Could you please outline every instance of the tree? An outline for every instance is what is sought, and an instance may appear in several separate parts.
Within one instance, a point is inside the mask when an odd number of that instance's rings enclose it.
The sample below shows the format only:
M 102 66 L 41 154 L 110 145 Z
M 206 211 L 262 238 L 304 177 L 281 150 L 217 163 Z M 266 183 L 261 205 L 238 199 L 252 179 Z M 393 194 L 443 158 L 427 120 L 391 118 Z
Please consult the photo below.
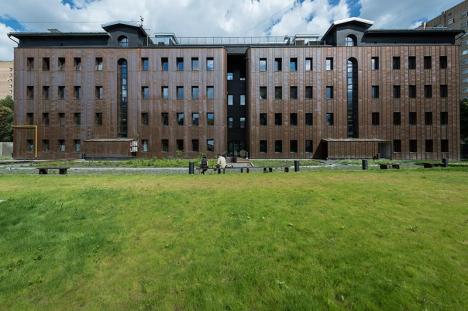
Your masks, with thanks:
M 461 101 L 460 110 L 460 122 L 461 140 L 464 142 L 468 142 L 468 99 L 465 99 Z
M 13 113 L 14 103 L 13 99 L 9 96 L 5 97 L 5 98 L 0 100 L 0 141 L 13 141 L 13 133 L 12 129 L 13 121 Z

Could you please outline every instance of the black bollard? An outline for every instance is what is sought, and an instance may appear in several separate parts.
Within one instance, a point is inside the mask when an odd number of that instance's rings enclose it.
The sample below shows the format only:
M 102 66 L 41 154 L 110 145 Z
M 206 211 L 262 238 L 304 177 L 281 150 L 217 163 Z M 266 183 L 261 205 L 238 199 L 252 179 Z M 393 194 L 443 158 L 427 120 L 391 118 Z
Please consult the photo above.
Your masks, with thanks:
M 194 163 L 193 161 L 189 161 L 189 174 L 194 174 L 195 169 L 194 168 Z
M 295 172 L 299 172 L 300 170 L 300 164 L 299 160 L 294 160 L 294 170 Z
M 218 174 L 221 174 L 221 168 L 218 168 L 217 170 Z
M 363 159 L 362 162 L 362 170 L 368 170 L 368 161 L 367 159 Z
M 267 168 L 265 166 L 263 169 L 264 174 L 265 173 L 267 173 Z
M 246 170 L 246 173 L 249 173 L 250 171 L 248 167 Z
M 243 168 L 241 168 L 240 171 L 240 173 L 243 173 Z
M 447 168 L 448 166 L 448 159 L 444 158 L 442 160 L 443 167 Z
M 285 167 L 284 170 L 285 173 L 288 173 L 289 171 L 289 167 Z
M 269 167 L 269 172 L 271 173 L 273 171 L 272 167 Z

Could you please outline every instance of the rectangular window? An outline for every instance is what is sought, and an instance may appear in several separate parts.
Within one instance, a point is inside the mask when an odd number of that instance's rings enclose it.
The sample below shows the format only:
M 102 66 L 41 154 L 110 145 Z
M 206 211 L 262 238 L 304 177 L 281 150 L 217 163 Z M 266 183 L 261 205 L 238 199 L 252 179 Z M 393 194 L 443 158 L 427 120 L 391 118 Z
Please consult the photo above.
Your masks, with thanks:
M 102 99 L 104 98 L 103 87 L 101 86 L 96 86 L 95 89 L 95 95 L 96 99 Z
M 199 87 L 197 86 L 192 86 L 191 92 L 192 100 L 198 100 L 199 98 Z
M 296 72 L 297 70 L 297 58 L 290 58 L 290 71 L 292 72 Z
M 42 116 L 42 122 L 44 126 L 49 126 L 50 122 L 49 117 L 49 113 L 43 113 Z
M 59 99 L 63 100 L 65 97 L 65 86 L 58 86 L 58 99 Z
M 267 126 L 267 113 L 260 113 L 260 125 L 263 126 Z
M 280 153 L 282 152 L 282 140 L 275 140 L 275 152 Z
M 333 99 L 334 96 L 333 91 L 333 86 L 326 86 L 326 99 Z
M 306 86 L 305 89 L 305 99 L 312 99 L 313 97 L 313 87 L 311 86 Z
M 282 113 L 275 113 L 275 125 L 277 126 L 281 126 L 282 124 Z
M 79 57 L 74 57 L 74 70 L 76 71 L 80 71 L 81 69 L 81 58 Z
M 409 85 L 409 98 L 416 98 L 416 85 Z
M 393 125 L 396 125 L 397 126 L 401 125 L 401 112 L 393 112 Z
M 141 95 L 143 99 L 148 99 L 150 98 L 149 87 L 147 86 L 142 86 L 141 91 Z
M 74 86 L 74 98 L 76 99 L 80 99 L 81 91 L 81 87 L 79 86 Z
M 42 139 L 42 149 L 44 152 L 48 152 L 50 149 L 50 145 L 49 140 L 44 139 L 43 141 Z
M 400 85 L 394 85 L 393 88 L 393 98 L 400 98 L 401 96 L 401 89 Z
M 206 63 L 206 70 L 209 71 L 213 71 L 214 69 L 214 58 L 207 58 Z
M 48 100 L 49 98 L 49 86 L 43 86 L 42 91 L 42 97 L 44 100 Z
M 146 57 L 142 58 L 141 59 L 142 71 L 149 71 L 149 59 Z
M 75 126 L 80 126 L 81 124 L 81 113 L 74 113 L 74 122 Z
M 410 140 L 409 141 L 409 151 L 415 153 L 413 152 L 417 152 L 417 140 L 412 139 Z
M 379 112 L 372 112 L 372 125 L 375 126 L 381 125 L 380 124 L 380 116 Z
M 267 153 L 267 141 L 265 140 L 260 140 L 259 147 L 261 153 Z
M 298 149 L 298 145 L 297 140 L 290 140 L 290 152 L 293 153 L 297 153 Z
M 314 152 L 313 151 L 313 141 L 311 140 L 305 140 L 305 152 L 310 153 Z
M 433 141 L 432 139 L 429 139 L 425 140 L 425 152 L 433 152 Z
M 207 115 L 207 126 L 214 126 L 215 120 L 215 116 L 213 112 L 208 112 Z
M 143 112 L 142 114 L 141 112 L 141 119 L 142 125 L 146 125 L 145 126 L 149 125 L 149 114 L 147 112 Z
M 176 112 L 176 117 L 177 123 L 179 126 L 183 126 L 184 124 L 184 122 L 185 116 L 183 112 L 178 112 L 177 114 Z
M 26 118 L 27 116 L 27 124 L 29 125 L 33 125 L 34 123 L 34 114 L 32 113 L 27 113 Z
M 305 61 L 305 71 L 312 71 L 313 67 L 312 66 L 312 58 L 306 58 Z
M 416 112 L 409 112 L 409 124 L 412 125 L 416 125 L 417 121 L 417 116 Z
M 169 71 L 169 62 L 167 57 L 162 57 L 161 60 L 161 67 L 162 71 L 167 71 L 165 72 Z
M 449 143 L 447 139 L 442 139 L 441 142 L 441 152 L 449 152 Z
M 162 86 L 161 89 L 161 95 L 162 99 L 169 99 L 169 90 L 168 86 Z
M 177 151 L 182 151 L 183 153 L 184 149 L 184 140 L 180 139 L 177 139 L 176 142 L 176 146 L 177 150 L 176 148 Z
M 334 66 L 333 62 L 333 58 L 326 58 L 326 65 L 325 63 L 326 67 L 325 65 L 327 71 L 333 70 Z
M 432 125 L 433 120 L 432 113 L 433 112 L 425 112 L 425 125 Z
M 448 123 L 448 112 L 440 112 L 440 124 L 443 125 L 447 125 Z
M 207 99 L 210 100 L 214 99 L 214 86 L 207 86 L 206 92 L 207 94 Z
M 102 71 L 103 69 L 103 59 L 102 57 L 99 57 L 95 58 L 95 70 L 98 71 Z
M 393 152 L 399 153 L 400 151 L 401 153 L 401 140 L 393 140 Z
M 95 113 L 95 124 L 98 126 L 102 126 L 103 122 L 103 114 L 99 112 L 97 113 Z
M 28 57 L 27 60 L 27 66 L 26 66 L 28 71 L 30 71 L 34 70 L 34 58 L 30 57 Z
M 431 56 L 424 56 L 424 69 L 431 69 L 432 67 L 432 60 Z
M 277 71 L 282 71 L 282 58 L 275 58 L 275 66 L 274 70 Z
M 326 124 L 329 126 L 333 126 L 334 124 L 334 114 L 332 113 L 326 113 Z
M 267 70 L 267 59 L 265 58 L 260 58 L 259 63 L 259 71 L 262 72 L 266 72 Z
M 192 71 L 198 71 L 200 68 L 199 63 L 199 59 L 198 57 L 194 57 L 192 58 L 191 59 L 191 67 Z
M 214 139 L 207 139 L 207 151 L 209 151 L 213 152 L 214 150 Z
M 199 126 L 199 121 L 200 117 L 198 112 L 193 112 L 192 115 L 192 126 Z
M 246 124 L 246 118 L 244 117 L 240 117 L 239 120 L 239 124 L 241 129 L 245 128 Z
M 439 62 L 440 64 L 440 69 L 447 69 L 448 62 L 447 61 L 447 56 L 440 56 Z
M 444 98 L 448 97 L 448 86 L 446 85 L 440 85 L 440 97 Z
M 162 112 L 161 115 L 161 121 L 163 126 L 168 126 L 169 124 L 169 114 L 166 112 Z
M 27 99 L 31 100 L 34 99 L 34 86 L 27 86 L 26 93 L 26 95 Z
M 241 94 L 243 95 L 240 95 L 240 106 L 245 106 L 246 102 L 245 99 L 246 99 L 245 95 Z
M 232 117 L 228 117 L 228 128 L 233 128 L 234 126 L 234 118 Z
M 176 65 L 177 71 L 184 71 L 184 59 L 180 57 L 177 57 L 176 60 Z
M 424 88 L 424 94 L 425 98 L 432 98 L 432 85 L 425 85 Z
M 259 89 L 260 100 L 261 99 L 266 100 L 267 98 L 267 87 L 263 86 L 262 85 Z
M 290 126 L 297 126 L 298 121 L 297 120 L 297 113 L 290 113 Z
M 184 98 L 184 87 L 182 86 L 177 86 L 176 89 L 177 92 L 176 95 L 177 100 L 183 100 Z
M 228 94 L 228 99 L 227 97 L 228 101 L 227 99 L 228 102 L 228 106 L 233 106 L 234 104 L 234 96 L 230 94 Z
M 192 139 L 192 152 L 199 152 L 199 140 L 197 139 Z
M 277 100 L 281 100 L 282 98 L 282 87 L 280 86 L 275 86 L 275 99 Z
M 393 59 L 392 66 L 393 70 L 399 70 L 400 68 L 400 66 L 401 62 L 400 57 L 393 57 Z
M 64 71 L 65 69 L 65 58 L 63 57 L 59 57 L 58 60 L 58 70 L 60 71 Z
M 42 70 L 45 71 L 49 71 L 50 69 L 50 59 L 47 57 L 46 57 L 42 59 Z
M 313 113 L 306 113 L 305 116 L 305 124 L 308 126 L 312 126 L 313 124 Z
M 377 86 L 373 85 L 372 88 L 372 98 L 377 99 L 379 98 L 379 86 Z
M 142 147 L 142 151 L 144 152 L 148 152 L 149 148 L 148 147 L 149 143 L 148 145 L 148 140 L 146 139 L 142 139 L 141 141 Z
M 409 56 L 408 59 L 408 69 L 412 70 L 416 69 L 416 57 L 414 56 Z
M 374 70 L 379 70 L 379 57 L 372 57 L 371 60 L 371 69 Z
M 59 121 L 59 125 L 60 127 L 64 127 L 65 125 L 65 113 L 58 113 Z
M 65 152 L 66 148 L 65 147 L 65 140 L 61 139 L 62 140 L 58 140 L 59 153 L 60 152 Z
M 169 152 L 169 140 L 167 139 L 162 139 L 161 142 L 162 152 Z
M 290 86 L 290 99 L 297 99 L 298 97 L 298 90 L 297 86 Z

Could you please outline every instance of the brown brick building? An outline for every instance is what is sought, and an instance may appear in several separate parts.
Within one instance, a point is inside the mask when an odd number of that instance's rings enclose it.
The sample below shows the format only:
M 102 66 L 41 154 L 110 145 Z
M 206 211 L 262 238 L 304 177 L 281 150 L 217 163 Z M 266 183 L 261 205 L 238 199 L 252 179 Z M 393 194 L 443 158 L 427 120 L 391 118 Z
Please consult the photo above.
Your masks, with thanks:
M 365 158 L 377 156 L 398 159 L 459 159 L 459 81 L 459 47 L 454 43 L 460 31 L 435 29 L 417 30 L 370 30 L 372 23 L 355 17 L 334 23 L 320 40 L 316 36 L 304 35 L 276 38 L 181 38 L 168 34 L 161 34 L 150 38 L 142 27 L 118 22 L 103 26 L 105 33 L 11 33 L 20 42 L 15 50 L 15 110 L 14 157 L 19 158 L 142 157 L 160 157 L 180 155 L 194 157 L 202 153 L 212 156 L 217 153 L 239 154 L 244 149 L 253 158 Z M 131 152 L 131 143 L 138 147 Z

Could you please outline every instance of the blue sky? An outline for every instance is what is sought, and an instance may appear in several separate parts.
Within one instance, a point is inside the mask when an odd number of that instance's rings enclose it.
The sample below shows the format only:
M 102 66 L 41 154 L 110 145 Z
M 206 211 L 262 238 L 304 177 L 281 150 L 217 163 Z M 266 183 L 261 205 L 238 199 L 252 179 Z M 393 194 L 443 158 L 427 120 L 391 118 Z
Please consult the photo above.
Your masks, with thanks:
M 139 0 L 133 1 L 121 0 L 0 0 L 0 59 L 12 59 L 15 44 L 6 37 L 7 33 L 13 31 L 46 31 L 50 28 L 56 28 L 65 31 L 101 31 L 101 24 L 115 20 L 138 21 L 141 15 L 144 19 L 144 26 L 149 33 L 164 32 L 173 32 L 180 36 L 247 36 L 280 35 L 303 33 L 323 34 L 332 21 L 352 16 L 357 16 L 375 21 L 374 28 L 407 28 L 414 27 L 422 21 L 435 17 L 442 11 L 456 5 L 460 0 L 287 0 Z

